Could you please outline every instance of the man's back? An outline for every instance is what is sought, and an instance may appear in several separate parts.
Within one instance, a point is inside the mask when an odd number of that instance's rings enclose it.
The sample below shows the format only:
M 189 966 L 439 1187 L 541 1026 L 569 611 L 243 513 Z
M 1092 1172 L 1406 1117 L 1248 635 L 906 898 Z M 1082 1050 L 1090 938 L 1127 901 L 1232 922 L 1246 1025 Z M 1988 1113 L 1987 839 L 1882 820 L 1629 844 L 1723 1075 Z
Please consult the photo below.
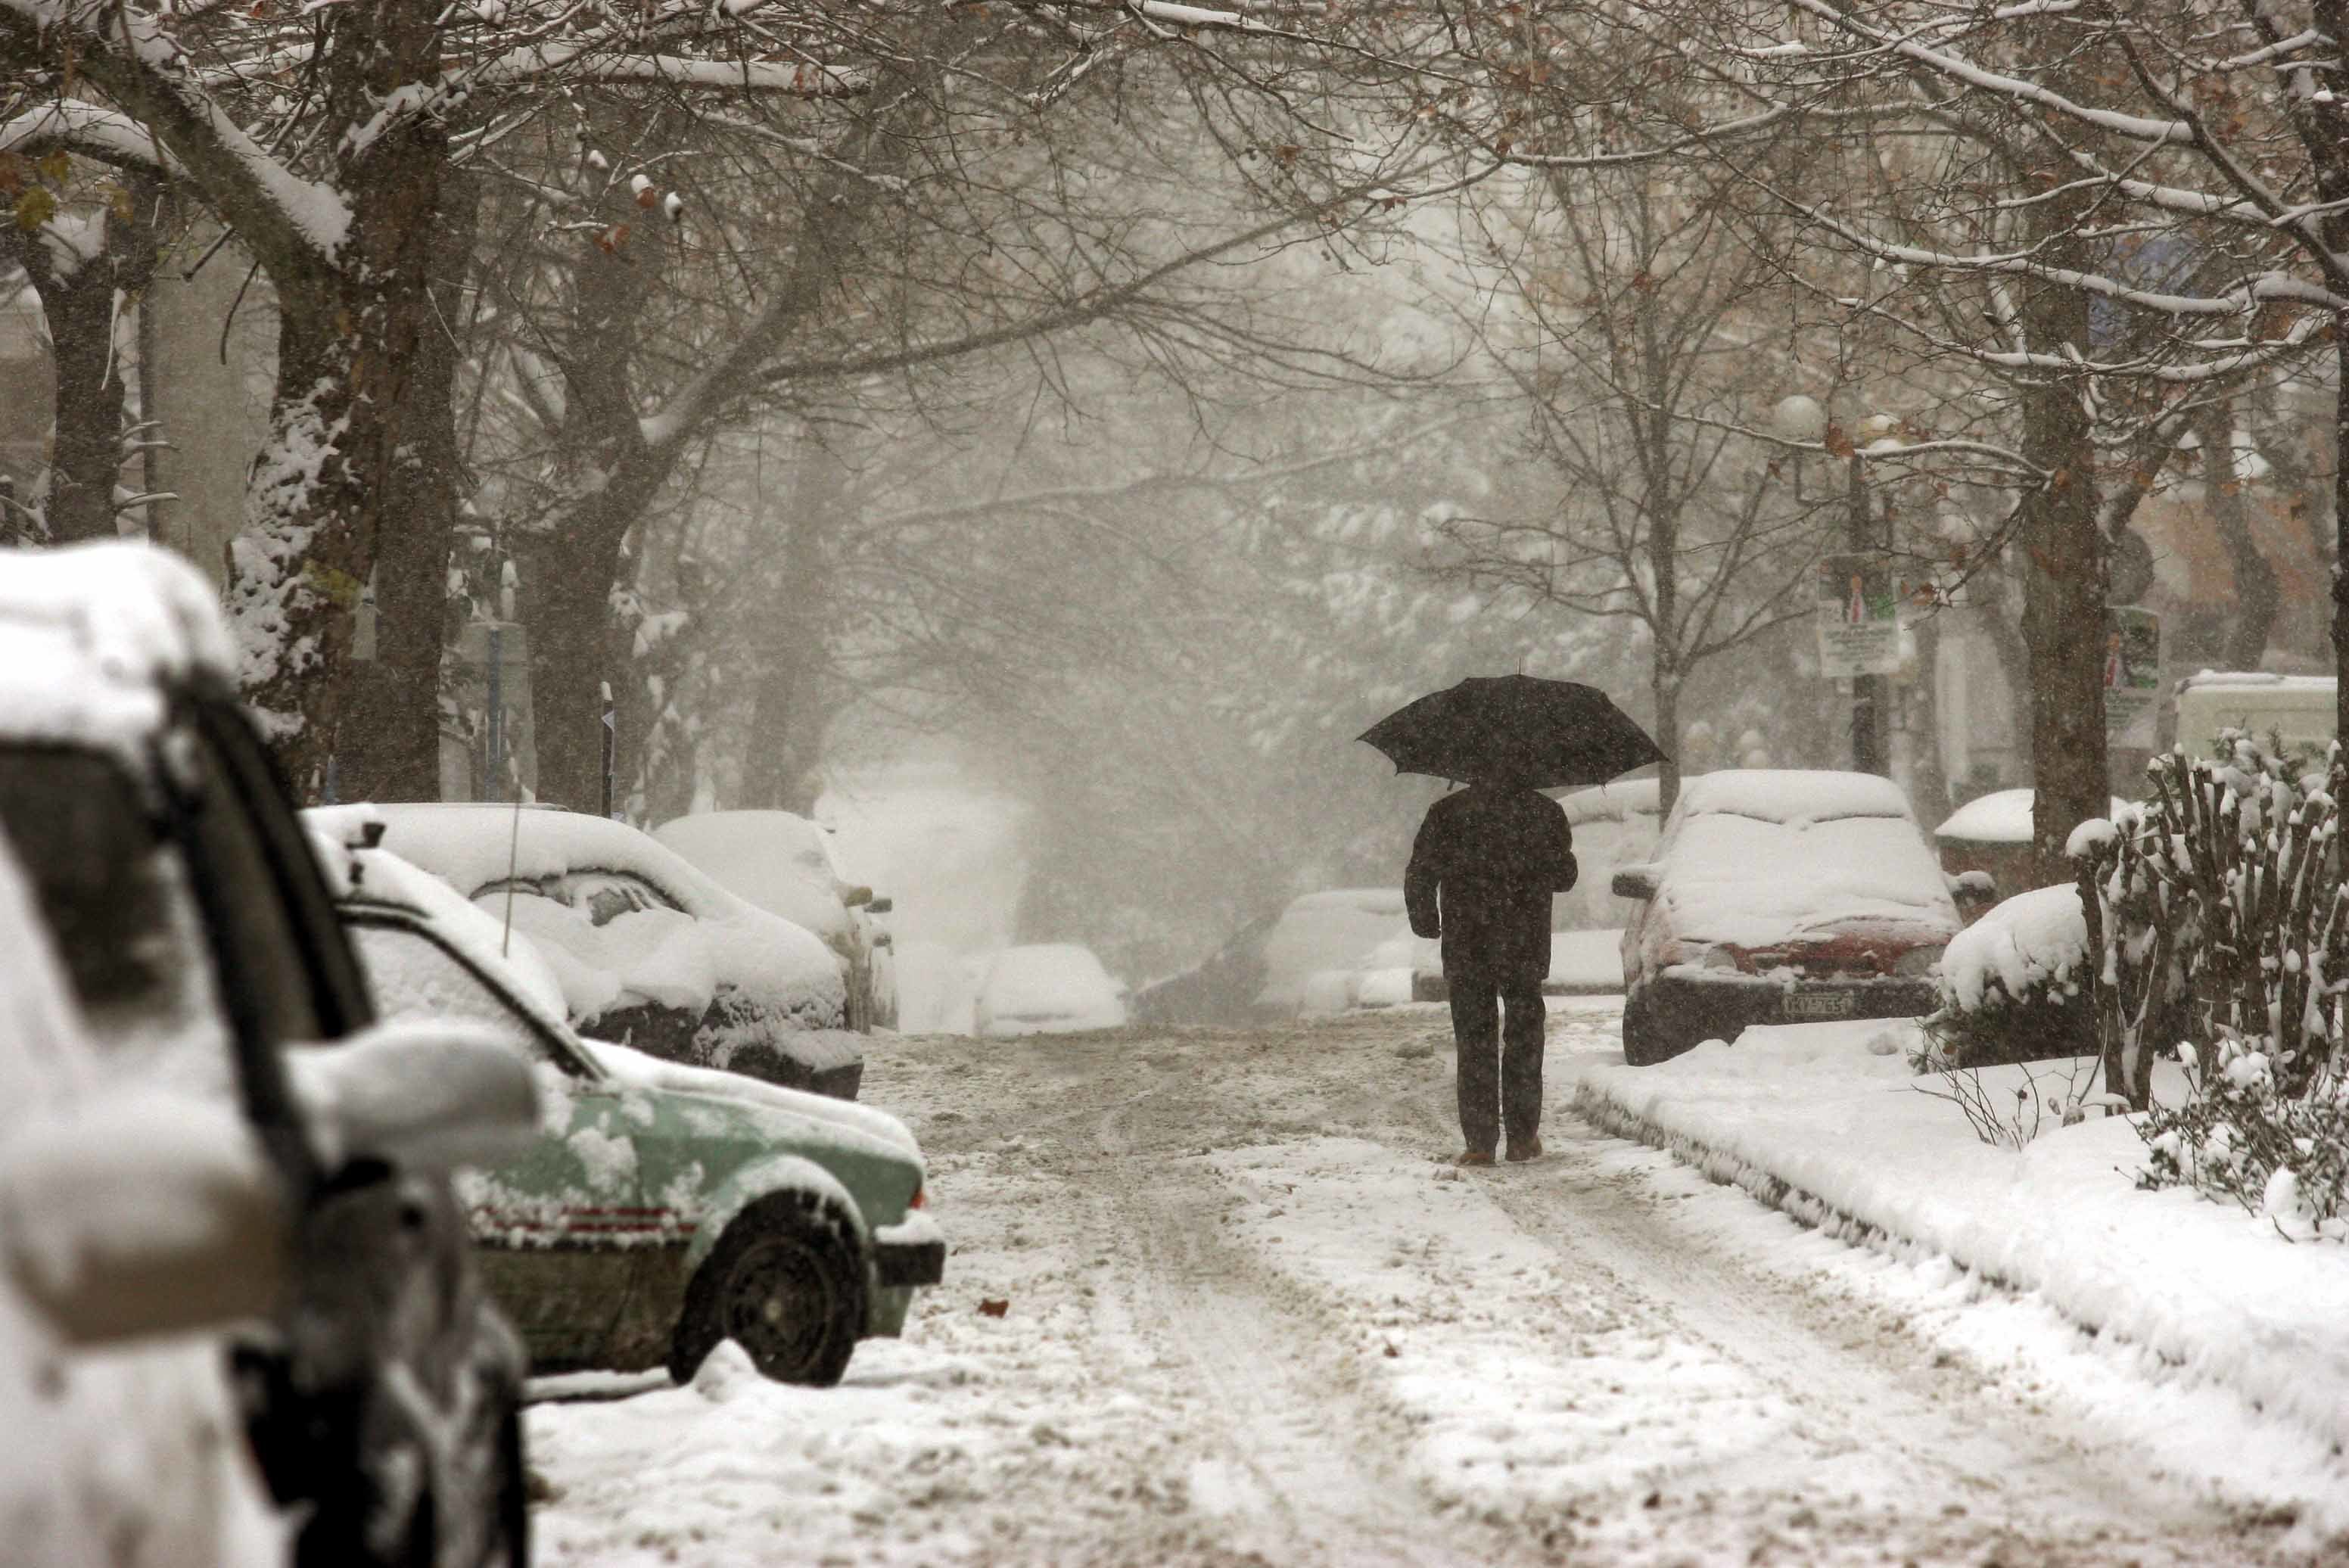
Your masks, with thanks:
M 1569 823 L 1560 804 L 1527 788 L 1478 784 L 1437 801 L 1430 810 L 1416 839 L 1404 883 L 1412 928 L 1423 935 L 1443 933 L 1444 969 L 1529 975 L 1536 985 L 1547 969 L 1550 894 L 1572 887 L 1576 877 Z

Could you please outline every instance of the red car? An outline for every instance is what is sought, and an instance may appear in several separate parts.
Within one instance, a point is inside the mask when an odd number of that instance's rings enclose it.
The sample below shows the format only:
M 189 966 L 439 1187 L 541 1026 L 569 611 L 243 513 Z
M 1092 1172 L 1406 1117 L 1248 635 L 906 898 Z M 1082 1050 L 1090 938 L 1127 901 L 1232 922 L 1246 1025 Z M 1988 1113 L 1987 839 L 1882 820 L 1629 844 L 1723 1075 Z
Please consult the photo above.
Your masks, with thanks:
M 1961 923 L 1945 876 L 1898 785 L 1877 775 L 1826 770 L 1726 770 L 1687 779 L 1651 862 L 1618 868 L 1612 882 L 1617 895 L 1640 901 L 1625 931 L 1621 952 L 1627 991 L 1623 1033 L 1627 1063 L 1661 1062 L 1708 1039 L 1733 1040 L 1746 1025 L 1922 1015 L 1935 1006 L 1932 970 Z

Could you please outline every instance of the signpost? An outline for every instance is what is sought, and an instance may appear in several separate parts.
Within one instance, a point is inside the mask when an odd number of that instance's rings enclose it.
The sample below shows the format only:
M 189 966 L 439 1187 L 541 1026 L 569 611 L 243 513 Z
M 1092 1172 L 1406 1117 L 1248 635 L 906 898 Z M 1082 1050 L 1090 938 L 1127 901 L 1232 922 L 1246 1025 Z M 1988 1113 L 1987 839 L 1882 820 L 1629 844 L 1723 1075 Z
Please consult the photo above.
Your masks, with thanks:
M 2159 617 L 2156 612 L 2134 606 L 2110 606 L 2106 609 L 2104 699 L 2108 744 L 2150 750 L 2156 746 L 2156 720 L 2162 690 Z

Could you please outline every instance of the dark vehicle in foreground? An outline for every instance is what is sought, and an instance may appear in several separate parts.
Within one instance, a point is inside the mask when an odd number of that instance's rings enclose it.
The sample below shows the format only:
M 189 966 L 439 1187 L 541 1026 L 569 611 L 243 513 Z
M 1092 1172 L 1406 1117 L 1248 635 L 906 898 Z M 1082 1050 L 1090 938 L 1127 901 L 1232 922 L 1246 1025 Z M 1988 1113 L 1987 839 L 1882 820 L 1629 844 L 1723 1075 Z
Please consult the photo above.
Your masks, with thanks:
M 682 1382 L 722 1338 L 734 1338 L 767 1377 L 811 1385 L 837 1382 L 860 1338 L 901 1333 L 916 1290 L 942 1278 L 946 1243 L 926 1209 L 920 1148 L 900 1121 L 882 1111 L 724 1072 L 674 1064 L 577 1036 L 564 1020 L 558 986 L 532 944 L 431 877 L 367 843 L 369 807 L 314 811 L 312 820 L 347 843 L 351 872 L 340 905 L 388 1016 L 459 1016 L 491 1026 L 535 1064 L 544 1113 L 537 1137 L 521 1154 L 460 1177 L 484 1270 L 542 1370 L 666 1367 Z
M 0 553 L 0 827 L 18 852 L 107 1082 L 234 1106 L 265 1150 L 287 1195 L 292 1226 L 278 1309 L 234 1333 L 233 1362 L 247 1437 L 272 1497 L 295 1513 L 297 1563 L 460 1567 L 526 1558 L 519 1344 L 475 1274 L 448 1167 L 528 1128 L 533 1090 L 524 1064 L 474 1033 L 440 1026 L 380 1028 L 308 839 L 233 688 L 234 656 L 211 587 L 183 562 L 146 546 L 108 544 Z
M 628 824 L 575 811 L 492 804 L 450 803 L 379 805 L 384 847 L 445 882 L 504 925 L 530 938 L 558 976 L 569 1021 L 593 1037 L 620 1040 L 668 1061 L 740 1073 L 780 1085 L 853 1099 L 861 1087 L 865 1039 L 847 1026 L 847 982 L 843 963 L 814 933 L 737 897 L 657 840 Z
M 1839 771 L 1740 769 L 1689 778 L 1663 829 L 1653 861 L 1618 867 L 1612 880 L 1617 895 L 1639 901 L 1624 932 L 1621 953 L 1627 990 L 1623 1034 L 1626 1062 L 1640 1066 L 1666 1060 L 1708 1039 L 1732 1040 L 1747 1025 L 1923 1015 L 1935 1007 L 1934 966 L 1961 924 L 1950 886 L 1898 786 L 1879 776 Z

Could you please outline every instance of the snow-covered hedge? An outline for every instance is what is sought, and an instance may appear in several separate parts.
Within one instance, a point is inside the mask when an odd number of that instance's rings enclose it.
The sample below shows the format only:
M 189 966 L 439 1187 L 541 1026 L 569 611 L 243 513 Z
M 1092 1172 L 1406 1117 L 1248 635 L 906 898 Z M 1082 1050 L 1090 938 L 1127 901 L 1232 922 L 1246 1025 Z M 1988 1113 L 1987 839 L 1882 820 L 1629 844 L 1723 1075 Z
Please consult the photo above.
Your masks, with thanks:
M 2086 927 L 2076 886 L 2057 886 L 2029 891 L 2002 902 L 1951 940 L 1938 970 L 1939 1006 L 1921 1025 L 1930 1047 L 1924 1066 L 1932 1068 L 1971 1067 L 2082 1055 L 2091 1050 L 2095 1027 L 2089 974 Z
M 2344 886 L 2336 798 L 2345 778 L 2337 744 L 2324 769 L 2311 769 L 2229 730 L 2215 758 L 2195 759 L 2175 751 L 2148 764 L 2149 799 L 2141 809 L 2082 825 L 2072 840 L 2090 950 L 2096 955 L 2095 1007 L 2107 1090 L 2144 1114 L 2137 1122 L 2151 1150 L 2146 1185 L 2186 1185 L 2321 1231 L 2349 1209 L 2349 1054 L 2344 1044 L 2343 992 L 2349 987 L 2349 886 Z M 2149 1090 L 2152 1056 L 2175 1047 L 2187 1063 L 2193 1092 L 2180 1107 L 2153 1105 Z

